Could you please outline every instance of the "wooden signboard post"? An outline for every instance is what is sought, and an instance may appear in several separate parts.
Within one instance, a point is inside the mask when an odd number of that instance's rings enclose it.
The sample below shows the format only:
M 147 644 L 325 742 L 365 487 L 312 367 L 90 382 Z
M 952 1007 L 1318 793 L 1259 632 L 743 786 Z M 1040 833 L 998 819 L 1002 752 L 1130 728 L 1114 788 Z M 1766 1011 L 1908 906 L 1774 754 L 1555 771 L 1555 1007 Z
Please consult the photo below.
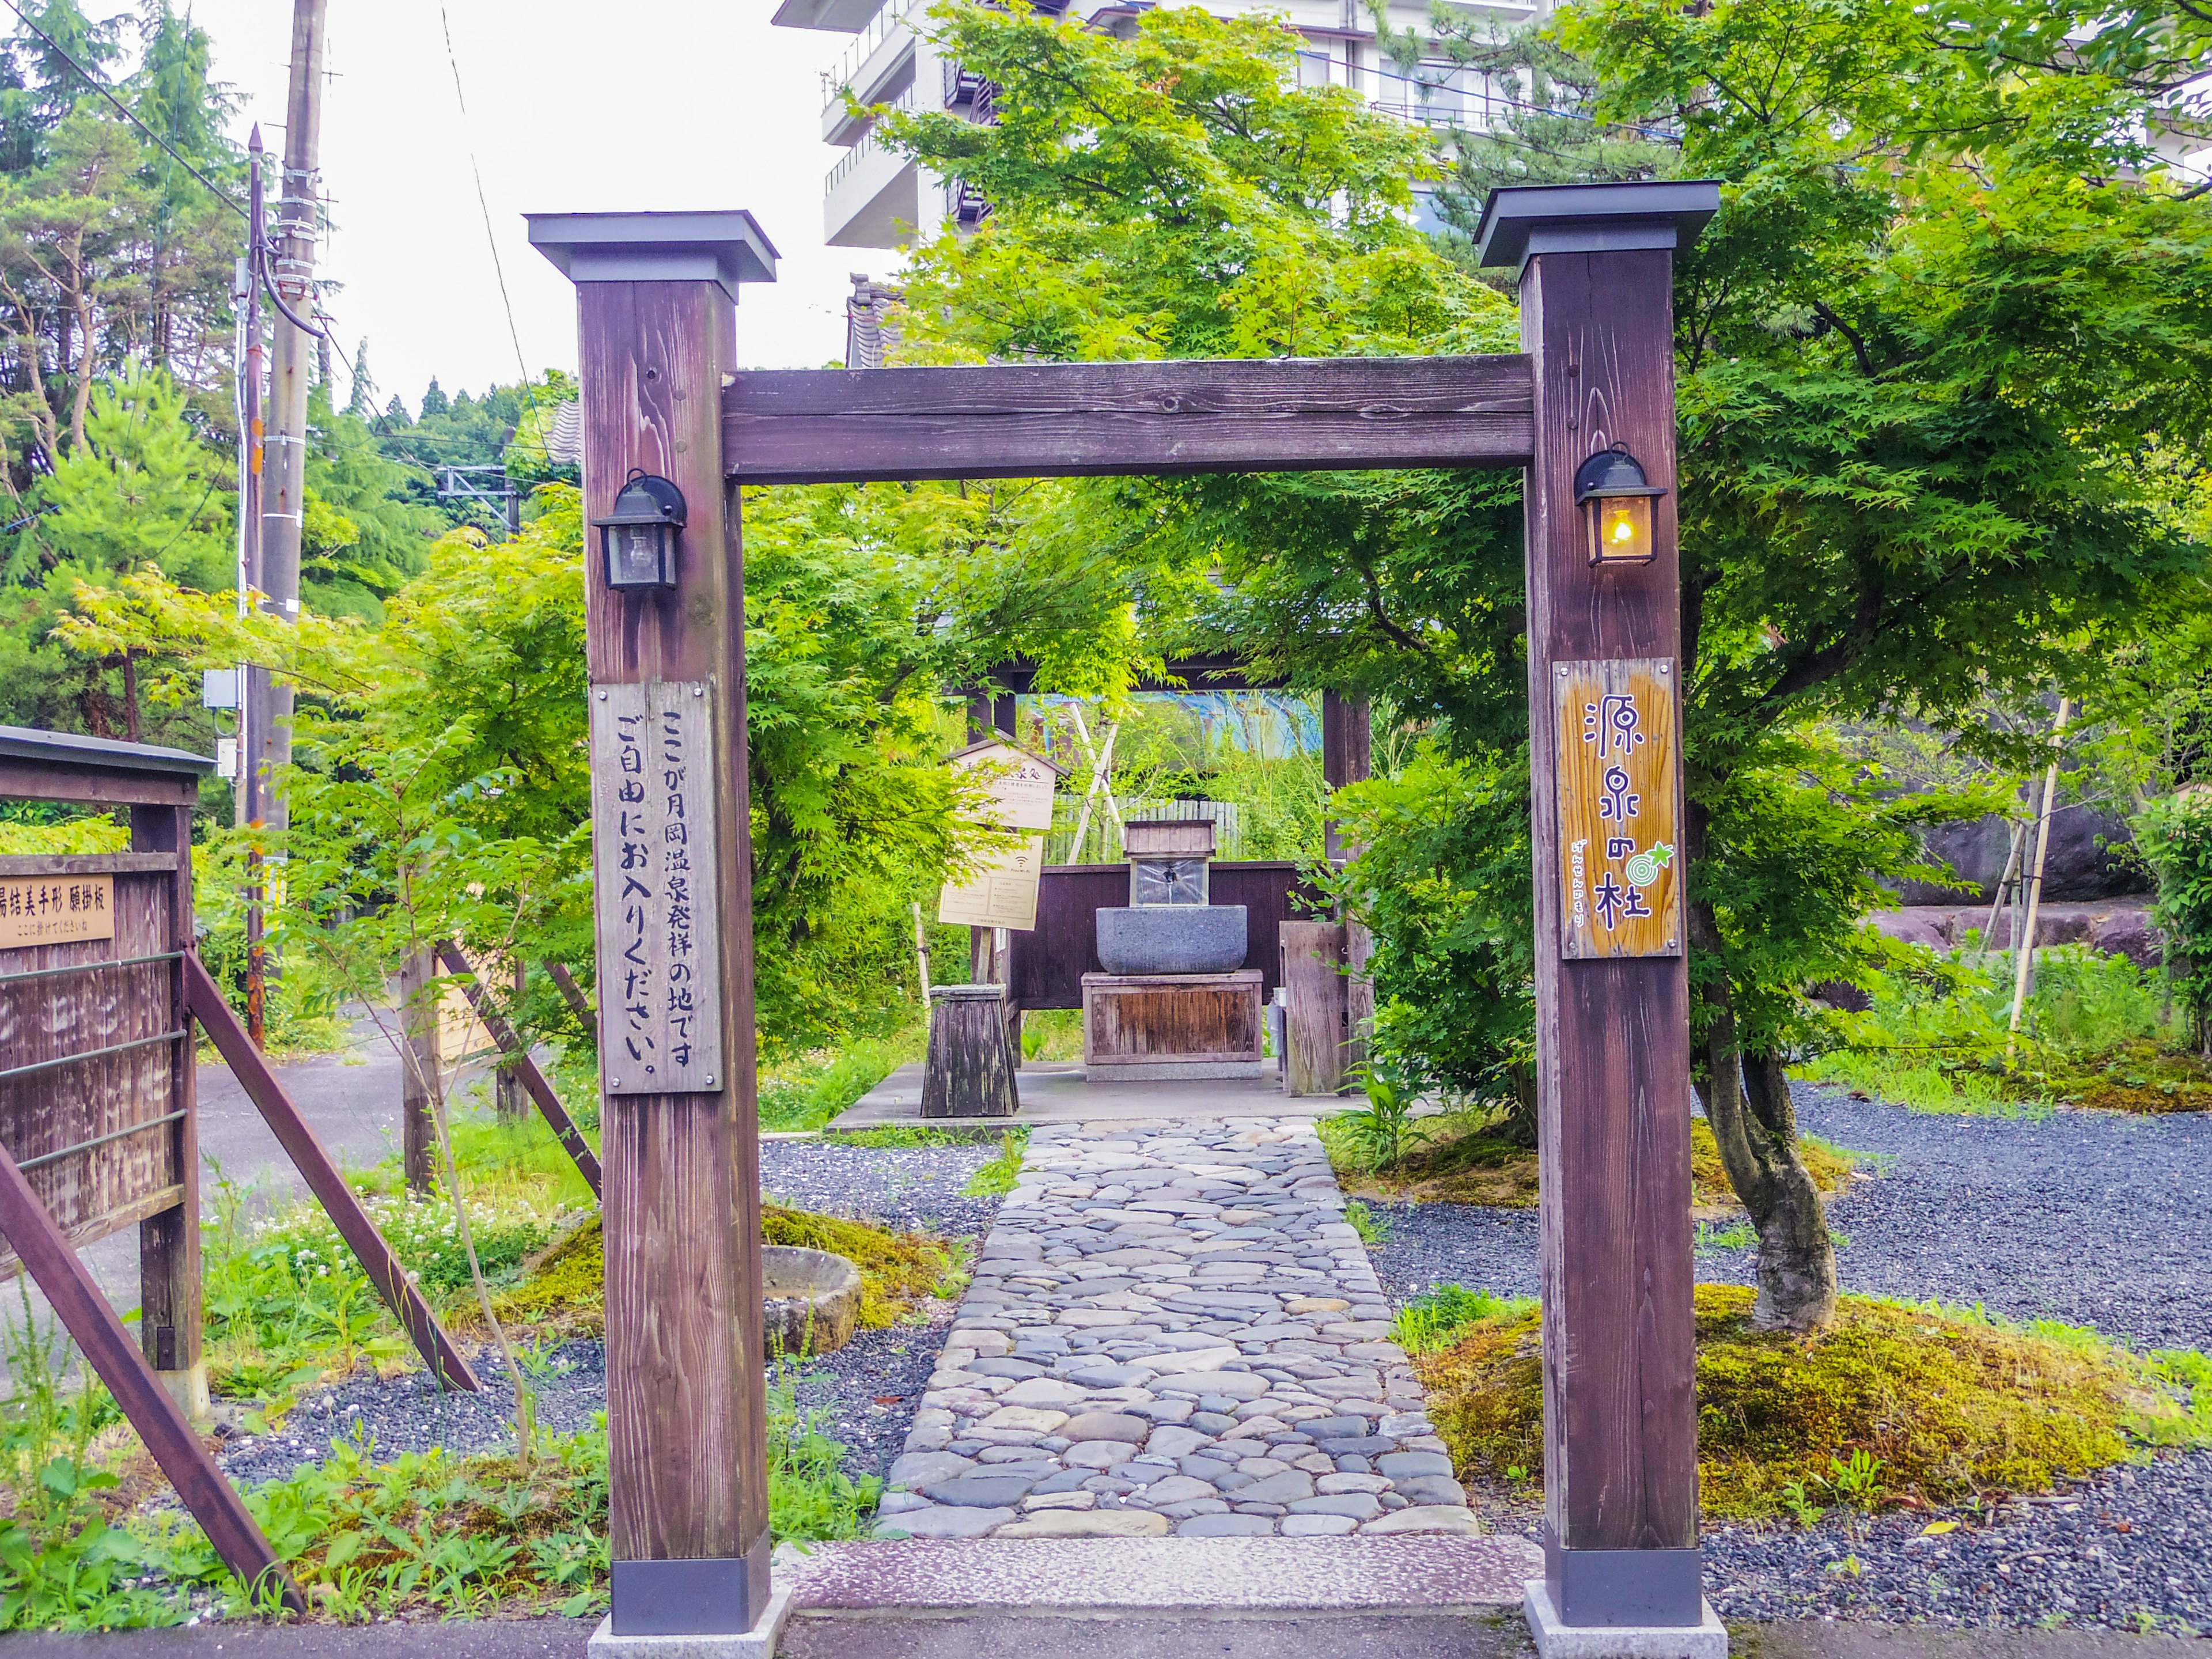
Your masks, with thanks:
M 737 491 L 725 483 L 720 395 L 736 366 L 735 302 L 740 283 L 773 279 L 775 251 L 747 214 L 533 215 L 530 237 L 578 286 L 586 518 L 605 517 L 633 471 L 671 481 L 686 502 L 672 590 L 613 589 L 597 534 L 586 556 L 598 890 L 612 1610 L 594 1649 L 671 1635 L 736 1635 L 754 1628 L 768 1606 L 769 1550 L 743 630 L 742 555 Z
M 1525 352 L 1490 357 L 1035 364 L 852 371 L 737 371 L 732 341 L 737 283 L 773 276 L 773 252 L 747 216 L 733 213 L 537 216 L 531 236 L 580 287 L 586 507 L 602 515 L 632 468 L 675 481 L 690 506 L 672 592 L 612 592 L 595 547 L 586 562 L 592 684 L 644 703 L 699 685 L 711 710 L 719 915 L 699 923 L 718 940 L 722 1066 L 665 1093 L 605 1082 L 607 1297 L 615 1611 L 592 1646 L 611 1659 L 631 1634 L 774 1635 L 768 1579 L 738 532 L 731 484 L 1428 466 L 1526 468 L 1546 1351 L 1547 1571 L 1528 1597 L 1540 1650 L 1712 1659 L 1727 1644 L 1698 1595 L 1689 1197 L 1687 978 L 1680 944 L 1679 595 L 1674 500 L 1673 252 L 1717 210 L 1717 185 L 1666 181 L 1494 191 L 1478 244 L 1485 261 L 1520 270 Z M 1646 563 L 1592 565 L 1577 469 L 1619 444 L 1633 452 L 1655 487 Z M 618 1069 L 620 970 L 602 909 L 603 1057 Z M 595 734 L 594 773 L 618 771 L 616 751 Z M 624 948 L 651 957 L 652 922 Z
M 1724 1652 L 1726 1635 L 1704 1608 L 1700 1589 L 1692 1309 L 1688 985 L 1680 930 L 1679 687 L 1671 659 L 1681 637 L 1675 502 L 1673 252 L 1718 206 L 1712 184 L 1530 187 L 1493 193 L 1479 242 L 1484 262 L 1520 269 L 1523 343 L 1533 366 L 1535 431 L 1526 478 L 1528 625 L 1536 879 L 1536 988 L 1545 1353 L 1547 1577 L 1529 1610 L 1540 1649 L 1552 1632 L 1660 1627 L 1680 1631 L 1680 1652 Z M 1574 476 L 1588 458 L 1624 444 L 1656 487 L 1649 563 L 1595 564 Z

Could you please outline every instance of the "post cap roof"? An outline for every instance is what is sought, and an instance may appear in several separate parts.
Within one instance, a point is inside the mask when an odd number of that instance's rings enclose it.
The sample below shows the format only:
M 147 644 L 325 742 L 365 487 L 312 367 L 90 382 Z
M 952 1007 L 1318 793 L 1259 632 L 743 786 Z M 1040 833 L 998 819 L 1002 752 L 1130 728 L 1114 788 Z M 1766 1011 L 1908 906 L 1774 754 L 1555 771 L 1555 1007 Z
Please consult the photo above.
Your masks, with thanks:
M 530 240 L 573 283 L 699 279 L 717 281 L 735 302 L 740 283 L 775 282 L 777 252 L 748 210 L 705 210 L 659 212 L 526 214 Z
M 215 759 L 182 750 L 37 729 L 0 725 L 0 757 L 93 769 L 116 773 L 208 774 L 215 770 Z
M 1528 259 L 1541 253 L 1610 251 L 1632 248 L 1672 248 L 1694 240 L 1720 207 L 1717 180 L 1654 180 L 1598 184 L 1504 186 L 1490 191 L 1476 236 L 1478 261 L 1484 266 L 1511 266 L 1524 271 Z

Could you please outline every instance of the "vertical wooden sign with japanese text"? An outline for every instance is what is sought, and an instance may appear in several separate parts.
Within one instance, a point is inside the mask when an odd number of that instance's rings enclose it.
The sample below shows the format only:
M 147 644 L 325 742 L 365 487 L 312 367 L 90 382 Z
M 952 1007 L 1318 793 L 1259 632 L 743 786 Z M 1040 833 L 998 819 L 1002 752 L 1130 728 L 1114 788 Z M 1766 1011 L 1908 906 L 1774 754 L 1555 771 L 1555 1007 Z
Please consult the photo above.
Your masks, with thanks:
M 1555 663 L 1558 802 L 1563 958 L 1571 959 L 1680 955 L 1682 863 L 1677 814 L 1678 740 L 1673 663 L 1666 658 Z
M 617 1095 L 712 1092 L 726 1086 L 721 1037 L 721 973 L 717 933 L 716 846 L 712 698 L 704 682 L 650 682 L 595 686 L 592 700 L 594 855 L 600 988 L 602 1061 L 607 1091 Z

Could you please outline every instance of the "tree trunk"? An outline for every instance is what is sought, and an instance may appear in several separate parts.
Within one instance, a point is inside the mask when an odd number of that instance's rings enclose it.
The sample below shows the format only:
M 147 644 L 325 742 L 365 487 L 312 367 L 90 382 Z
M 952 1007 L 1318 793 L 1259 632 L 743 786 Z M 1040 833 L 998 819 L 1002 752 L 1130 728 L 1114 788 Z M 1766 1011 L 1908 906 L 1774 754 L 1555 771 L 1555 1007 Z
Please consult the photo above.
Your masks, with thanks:
M 1730 997 L 1724 985 L 1707 985 L 1700 994 L 1710 1016 L 1705 1045 L 1708 1076 L 1699 1091 L 1731 1186 L 1744 1204 L 1759 1238 L 1755 1324 L 1805 1332 L 1832 1323 L 1838 1297 L 1835 1261 L 1822 1201 L 1798 1152 L 1796 1119 L 1782 1054 L 1743 1053 Z M 1692 941 L 1711 949 L 1718 943 L 1717 926 L 1708 906 L 1692 905 Z
M 438 1069 L 441 1064 L 437 1007 L 429 987 L 437 972 L 437 963 L 429 951 L 408 956 L 402 967 L 401 979 L 403 1047 L 402 1148 L 404 1179 L 408 1190 L 419 1197 L 430 1195 L 434 1177 L 432 1155 L 435 1139 L 433 1110 L 434 1092 L 439 1086 Z
M 496 1120 L 503 1124 L 517 1127 L 526 1121 L 533 1109 L 517 1068 L 504 1063 L 495 1070 L 494 1095 Z M 521 1003 L 526 993 L 526 966 L 519 956 L 513 965 L 513 988 L 514 1004 L 507 1022 L 520 1033 L 520 1030 Z

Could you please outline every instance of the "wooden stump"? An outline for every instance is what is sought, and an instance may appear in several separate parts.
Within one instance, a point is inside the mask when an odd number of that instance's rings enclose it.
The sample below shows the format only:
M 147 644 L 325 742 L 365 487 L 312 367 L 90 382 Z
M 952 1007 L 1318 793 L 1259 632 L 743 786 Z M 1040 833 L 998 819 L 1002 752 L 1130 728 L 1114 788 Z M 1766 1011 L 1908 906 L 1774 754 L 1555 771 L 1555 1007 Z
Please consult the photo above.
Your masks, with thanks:
M 1283 1062 L 1285 1093 L 1293 1097 L 1332 1095 L 1340 1092 L 1345 1085 L 1349 983 L 1341 970 L 1346 959 L 1346 930 L 1342 923 L 1287 922 L 1281 924 L 1282 982 L 1289 995 Z
M 932 1017 L 921 1108 L 923 1118 L 1012 1116 L 1018 1107 L 1012 1054 L 1008 1043 L 1005 987 L 993 983 L 932 987 Z

